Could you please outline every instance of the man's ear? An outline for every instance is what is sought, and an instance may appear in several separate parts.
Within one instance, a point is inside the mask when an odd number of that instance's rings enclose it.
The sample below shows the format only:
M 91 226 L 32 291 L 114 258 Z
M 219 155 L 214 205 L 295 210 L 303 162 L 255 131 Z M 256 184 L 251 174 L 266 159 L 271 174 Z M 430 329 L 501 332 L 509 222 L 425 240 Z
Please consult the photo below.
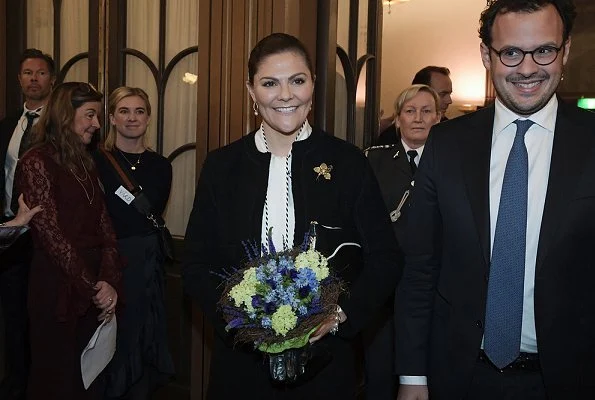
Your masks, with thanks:
M 482 62 L 486 70 L 490 71 L 491 69 L 491 59 L 490 54 L 491 50 L 490 49 L 486 44 L 482 42 L 480 45 L 480 51 Z

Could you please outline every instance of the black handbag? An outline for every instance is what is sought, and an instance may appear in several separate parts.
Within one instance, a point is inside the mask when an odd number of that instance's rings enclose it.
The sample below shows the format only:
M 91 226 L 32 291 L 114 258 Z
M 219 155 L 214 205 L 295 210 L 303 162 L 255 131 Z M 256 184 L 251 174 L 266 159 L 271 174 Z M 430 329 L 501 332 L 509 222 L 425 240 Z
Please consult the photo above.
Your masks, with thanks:
M 174 245 L 172 236 L 161 215 L 154 212 L 149 200 L 143 191 L 141 186 L 137 184 L 133 177 L 125 172 L 117 161 L 109 151 L 102 147 L 100 149 L 106 158 L 114 168 L 123 186 L 135 197 L 131 204 L 152 223 L 159 235 L 159 239 L 163 256 L 169 261 L 175 261 Z

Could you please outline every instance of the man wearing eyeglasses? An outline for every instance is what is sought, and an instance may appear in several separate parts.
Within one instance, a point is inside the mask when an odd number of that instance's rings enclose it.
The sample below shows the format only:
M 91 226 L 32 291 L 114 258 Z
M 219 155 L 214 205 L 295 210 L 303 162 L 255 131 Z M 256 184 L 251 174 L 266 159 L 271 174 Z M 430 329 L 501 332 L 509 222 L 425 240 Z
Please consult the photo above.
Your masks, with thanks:
M 25 102 L 23 108 L 16 114 L 5 118 L 0 123 L 0 222 L 5 222 L 13 219 L 18 208 L 18 195 L 14 187 L 14 175 L 18 159 L 30 146 L 33 132 L 32 128 L 37 122 L 47 102 L 56 78 L 53 58 L 37 49 L 26 49 L 21 56 L 18 78 Z M 29 234 L 25 234 L 2 254 L 2 262 L 0 268 L 0 298 L 5 328 L 5 373 L 0 389 L 0 400 L 24 399 L 28 369 L 29 359 L 26 300 L 28 272 L 32 251 L 32 242 Z
M 595 115 L 563 103 L 555 94 L 570 52 L 571 32 L 576 12 L 571 0 L 491 0 L 480 18 L 481 58 L 490 74 L 498 96 L 494 106 L 433 126 L 418 171 L 408 214 L 408 233 L 404 248 L 407 263 L 396 296 L 396 363 L 401 385 L 398 399 L 579 399 L 595 397 L 595 168 Z

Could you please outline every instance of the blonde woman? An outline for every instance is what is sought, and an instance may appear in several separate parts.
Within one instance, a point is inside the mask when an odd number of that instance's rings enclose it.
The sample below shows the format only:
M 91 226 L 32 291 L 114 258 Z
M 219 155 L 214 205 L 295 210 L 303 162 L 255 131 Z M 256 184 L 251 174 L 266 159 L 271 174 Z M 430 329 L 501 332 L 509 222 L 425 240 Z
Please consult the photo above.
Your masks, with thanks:
M 146 92 L 140 88 L 120 87 L 111 92 L 108 103 L 110 128 L 104 144 L 104 152 L 100 151 L 94 155 L 104 188 L 107 207 L 114 224 L 120 252 L 127 262 L 123 272 L 123 288 L 126 298 L 124 310 L 118 317 L 119 330 L 116 354 L 109 367 L 107 383 L 107 398 L 148 399 L 158 385 L 164 383 L 174 373 L 173 364 L 167 345 L 164 297 L 164 258 L 159 241 L 159 236 L 150 220 L 136 209 L 134 202 L 129 204 L 121 189 L 126 186 L 110 159 L 114 161 L 123 172 L 140 186 L 155 215 L 162 215 L 169 197 L 172 177 L 172 167 L 167 159 L 148 148 L 146 134 L 151 114 L 151 105 Z

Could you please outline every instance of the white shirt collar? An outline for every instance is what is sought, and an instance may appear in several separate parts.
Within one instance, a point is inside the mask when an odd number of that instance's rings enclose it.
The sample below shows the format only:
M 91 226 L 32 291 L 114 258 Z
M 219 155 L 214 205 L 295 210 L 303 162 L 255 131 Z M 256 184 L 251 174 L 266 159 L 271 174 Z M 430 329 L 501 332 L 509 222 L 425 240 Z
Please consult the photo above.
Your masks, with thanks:
M 518 119 L 529 119 L 546 130 L 553 134 L 555 126 L 558 103 L 557 97 L 554 95 L 542 109 L 529 116 L 520 116 L 509 109 L 496 97 L 495 108 L 494 127 L 493 132 L 496 134 L 502 131 L 515 121 Z
M 267 152 L 265 140 L 263 130 L 259 129 L 255 135 L 255 143 L 257 148 L 259 152 L 263 153 Z M 306 140 L 312 133 L 312 129 L 307 119 L 303 127 L 296 138 L 296 141 Z
M 42 114 L 41 113 L 44 108 L 44 106 L 41 106 L 35 109 L 28 109 L 26 106 L 26 102 L 23 106 L 23 114 L 21 115 L 25 115 L 28 112 L 34 112 L 38 114 Z
M 411 150 L 413 150 L 417 151 L 418 155 L 415 160 L 417 164 L 418 164 L 421 157 L 422 156 L 425 145 L 425 144 L 415 149 L 410 148 L 401 137 L 401 143 L 406 153 Z

